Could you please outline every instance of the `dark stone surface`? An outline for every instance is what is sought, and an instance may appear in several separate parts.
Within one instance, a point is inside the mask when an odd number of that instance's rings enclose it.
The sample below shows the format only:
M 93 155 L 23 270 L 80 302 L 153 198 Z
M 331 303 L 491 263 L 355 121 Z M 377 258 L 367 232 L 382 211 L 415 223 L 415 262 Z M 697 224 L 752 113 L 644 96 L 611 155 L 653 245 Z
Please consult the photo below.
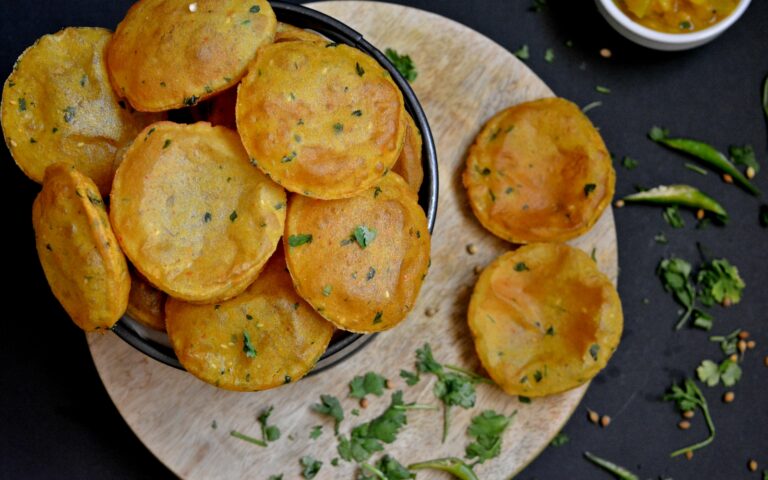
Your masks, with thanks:
M 583 105 L 599 99 L 604 104 L 588 113 L 617 157 L 629 155 L 641 163 L 631 172 L 617 165 L 619 195 L 659 184 L 690 183 L 718 198 L 732 216 L 728 226 L 696 229 L 693 215 L 684 211 L 686 228 L 674 231 L 662 221 L 660 208 L 635 206 L 616 211 L 621 273 L 619 288 L 626 316 L 625 338 L 607 369 L 597 377 L 577 412 L 563 430 L 572 439 L 564 447 L 548 449 L 516 478 L 527 479 L 584 479 L 611 478 L 581 458 L 586 449 L 637 472 L 640 478 L 755 479 L 746 469 L 747 459 L 756 458 L 764 469 L 768 467 L 768 392 L 763 358 L 768 354 L 768 253 L 768 231 L 757 224 L 760 201 L 736 187 L 725 184 L 712 172 L 703 177 L 683 167 L 687 159 L 647 141 L 645 135 L 652 124 L 664 125 L 679 135 L 703 138 L 722 150 L 730 144 L 753 144 L 766 170 L 766 123 L 760 107 L 760 87 L 768 71 L 768 2 L 755 0 L 742 19 L 715 42 L 690 52 L 660 53 L 642 49 L 620 38 L 598 15 L 591 2 L 551 1 L 543 12 L 530 13 L 528 0 L 414 0 L 397 2 L 440 13 L 485 34 L 512 51 L 528 43 L 532 57 L 527 63 L 556 93 Z M 6 310 L 0 343 L 2 435 L 0 441 L 0 477 L 10 479 L 61 478 L 172 478 L 171 474 L 146 450 L 122 420 L 99 380 L 83 337 L 50 294 L 35 254 L 30 218 L 31 205 L 38 188 L 16 168 L 6 149 L 2 149 L 2 177 L 6 224 Z M 714 257 L 726 257 L 739 267 L 747 286 L 743 303 L 729 309 L 714 307 L 716 335 L 740 327 L 750 331 L 759 346 L 745 357 L 743 378 L 735 388 L 736 402 L 727 406 L 720 401 L 724 388 L 704 388 L 718 429 L 716 443 L 695 455 L 692 461 L 668 458 L 670 451 L 706 436 L 702 416 L 697 415 L 689 432 L 677 430 L 678 414 L 658 399 L 673 380 L 691 374 L 703 358 L 721 359 L 719 348 L 701 331 L 672 332 L 677 307 L 653 273 L 660 259 L 673 254 L 698 262 L 697 242 Z M 38 37 L 70 25 L 114 27 L 130 5 L 129 1 L 68 0 L 46 1 L 1 3 L 0 8 L 0 71 L 5 77 L 17 56 Z M 606 430 L 586 421 L 586 408 L 610 415 L 614 420 Z M 665 231 L 670 244 L 658 245 L 652 237 Z M 550 64 L 542 59 L 546 48 L 554 48 L 555 60 Z M 757 185 L 768 191 L 765 171 L 756 178 Z M 595 92 L 596 84 L 611 88 L 610 96 Z M 599 48 L 611 48 L 611 59 L 600 58 Z

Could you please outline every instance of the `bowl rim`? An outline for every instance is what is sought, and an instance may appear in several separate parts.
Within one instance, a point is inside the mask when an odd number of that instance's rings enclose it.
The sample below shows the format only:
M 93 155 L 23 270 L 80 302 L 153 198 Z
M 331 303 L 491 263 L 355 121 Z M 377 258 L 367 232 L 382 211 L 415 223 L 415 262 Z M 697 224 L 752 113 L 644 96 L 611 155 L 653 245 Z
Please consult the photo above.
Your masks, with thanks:
M 714 38 L 726 30 L 737 21 L 748 7 L 752 0 L 740 0 L 735 10 L 728 16 L 719 22 L 715 24 L 698 31 L 686 33 L 672 33 L 660 32 L 644 26 L 636 22 L 626 14 L 615 4 L 614 0 L 597 0 L 607 13 L 625 29 L 638 36 L 657 43 L 669 45 L 680 45 L 693 44 Z
M 413 118 L 421 133 L 422 139 L 422 165 L 424 169 L 424 180 L 419 192 L 419 204 L 426 213 L 429 232 L 433 231 L 436 219 L 439 187 L 437 155 L 434 139 L 424 111 L 409 83 L 402 76 L 382 52 L 364 39 L 363 35 L 338 20 L 323 13 L 304 6 L 278 1 L 269 1 L 279 20 L 302 28 L 314 30 L 335 42 L 347 44 L 360 50 L 374 58 L 391 76 L 403 95 L 406 108 Z M 141 352 L 159 362 L 180 370 L 185 370 L 177 358 L 164 332 L 155 331 L 143 326 L 126 314 L 110 329 L 124 341 Z M 342 338 L 330 344 L 316 365 L 306 376 L 313 375 L 333 366 L 357 352 L 369 343 L 377 335 L 346 332 Z

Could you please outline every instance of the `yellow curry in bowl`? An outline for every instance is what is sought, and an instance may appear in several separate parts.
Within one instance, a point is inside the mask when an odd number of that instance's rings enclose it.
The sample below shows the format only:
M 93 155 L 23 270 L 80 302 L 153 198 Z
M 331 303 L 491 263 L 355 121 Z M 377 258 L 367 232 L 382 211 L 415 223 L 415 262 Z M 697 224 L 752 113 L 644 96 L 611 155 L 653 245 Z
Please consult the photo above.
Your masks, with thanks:
M 626 15 L 639 24 L 657 31 L 667 33 L 688 33 L 705 29 L 721 21 L 733 12 L 741 0 L 613 0 L 616 4 Z

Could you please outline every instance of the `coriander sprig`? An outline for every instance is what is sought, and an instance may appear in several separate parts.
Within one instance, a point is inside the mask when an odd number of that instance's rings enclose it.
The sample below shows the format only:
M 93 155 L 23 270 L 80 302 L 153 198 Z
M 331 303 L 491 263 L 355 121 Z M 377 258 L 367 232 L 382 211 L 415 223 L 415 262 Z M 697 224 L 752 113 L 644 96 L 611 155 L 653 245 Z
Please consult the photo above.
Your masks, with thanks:
M 614 463 L 599 457 L 589 452 L 584 452 L 584 456 L 590 461 L 611 473 L 621 480 L 640 480 L 637 476 L 626 469 Z
M 690 379 L 686 379 L 681 386 L 673 384 L 669 392 L 663 398 L 664 401 L 674 401 L 678 409 L 682 412 L 691 411 L 698 407 L 702 412 L 709 431 L 709 435 L 705 440 L 677 450 L 669 455 L 673 457 L 705 447 L 714 441 L 715 435 L 715 427 L 708 406 L 706 399 L 703 394 L 694 381 Z

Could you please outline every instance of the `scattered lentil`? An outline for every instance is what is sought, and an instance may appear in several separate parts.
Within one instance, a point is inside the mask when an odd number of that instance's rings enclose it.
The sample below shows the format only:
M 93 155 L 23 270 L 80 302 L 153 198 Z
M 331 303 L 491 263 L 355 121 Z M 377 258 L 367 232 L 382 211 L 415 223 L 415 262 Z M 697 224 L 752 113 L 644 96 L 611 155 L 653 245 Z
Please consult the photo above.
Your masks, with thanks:
M 698 220 L 702 220 L 704 218 L 705 214 L 704 210 L 702 209 L 698 209 L 696 213 L 696 217 Z
M 433 307 L 428 307 L 425 312 L 425 315 L 428 317 L 433 317 L 438 311 L 438 309 Z
M 678 423 L 678 427 L 682 430 L 687 430 L 689 429 L 691 425 L 689 421 L 685 420 L 683 420 Z
M 599 54 L 600 52 L 600 56 L 604 58 L 610 58 L 612 55 L 612 53 L 610 49 L 606 48 L 601 48 Z
M 756 174 L 755 169 L 751 166 L 749 166 L 746 170 L 746 175 L 748 179 L 752 179 L 754 178 Z
M 685 456 L 687 460 L 691 460 L 693 457 L 693 451 L 689 450 L 685 452 Z
M 734 392 L 730 391 L 728 392 L 726 392 L 723 396 L 723 402 L 726 403 L 730 403 L 734 401 L 735 397 L 735 396 Z
M 469 243 L 466 247 L 467 252 L 471 255 L 474 255 L 478 251 L 477 247 L 473 244 Z
M 757 470 L 758 466 L 758 464 L 756 460 L 752 459 L 750 459 L 748 463 L 748 468 L 751 472 L 755 472 Z
M 589 421 L 595 424 L 598 424 L 600 417 L 598 413 L 594 411 L 588 409 L 588 415 Z
M 689 419 L 693 418 L 695 414 L 694 410 L 688 410 L 682 413 L 683 418 L 688 419 Z
M 617 208 L 622 208 L 625 204 L 624 200 L 619 199 L 614 202 L 614 206 Z
M 600 419 L 600 423 L 601 427 L 605 428 L 609 426 L 610 425 L 611 419 L 608 415 L 603 415 Z
M 723 176 L 722 177 L 724 182 L 727 183 L 732 184 L 733 182 L 733 177 L 729 174 L 723 174 Z
M 369 403 L 367 398 L 364 398 L 360 400 L 360 407 L 364 409 L 368 407 L 368 403 Z

